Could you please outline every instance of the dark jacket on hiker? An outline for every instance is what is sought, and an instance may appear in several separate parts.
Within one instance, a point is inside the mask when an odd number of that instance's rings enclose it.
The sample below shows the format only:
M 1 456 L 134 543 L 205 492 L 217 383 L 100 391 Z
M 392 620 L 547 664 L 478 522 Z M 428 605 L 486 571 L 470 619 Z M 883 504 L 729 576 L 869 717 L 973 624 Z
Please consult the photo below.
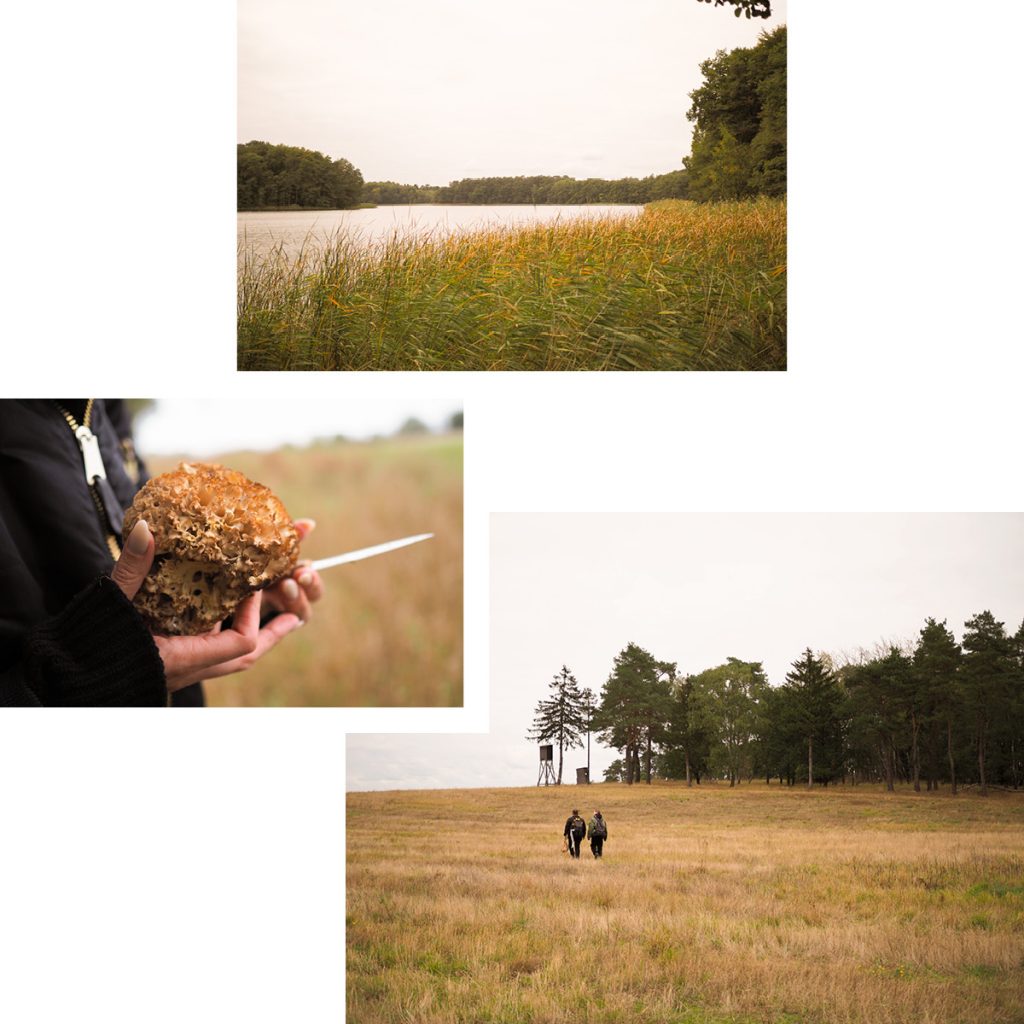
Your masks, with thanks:
M 575 856 L 579 856 L 579 848 L 580 844 L 586 835 L 586 824 L 582 818 L 577 814 L 572 814 L 567 820 L 563 831 L 563 835 L 568 841 L 570 852 Z
M 598 810 L 593 816 L 587 826 L 587 836 L 590 840 L 591 849 L 595 858 L 600 857 L 602 853 L 603 844 L 608 836 L 607 824 L 601 813 Z
M 53 705 L 162 706 L 169 702 L 162 660 L 148 628 L 109 575 L 118 553 L 123 512 L 148 474 L 134 458 L 127 411 L 120 400 L 63 400 L 0 400 L 0 705 Z M 70 421 L 83 426 L 88 412 L 88 427 L 96 438 L 107 479 L 88 486 L 84 453 Z M 174 704 L 203 703 L 199 684 L 174 694 Z

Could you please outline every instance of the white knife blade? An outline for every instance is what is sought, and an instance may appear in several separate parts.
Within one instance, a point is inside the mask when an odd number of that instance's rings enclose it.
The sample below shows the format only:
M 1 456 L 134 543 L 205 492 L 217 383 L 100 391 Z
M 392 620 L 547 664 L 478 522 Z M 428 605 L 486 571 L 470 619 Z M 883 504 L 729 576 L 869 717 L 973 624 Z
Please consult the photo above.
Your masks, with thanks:
M 312 562 L 312 569 L 319 571 L 336 566 L 368 558 L 420 542 L 433 537 L 433 533 L 425 533 L 404 538 L 318 560 Z

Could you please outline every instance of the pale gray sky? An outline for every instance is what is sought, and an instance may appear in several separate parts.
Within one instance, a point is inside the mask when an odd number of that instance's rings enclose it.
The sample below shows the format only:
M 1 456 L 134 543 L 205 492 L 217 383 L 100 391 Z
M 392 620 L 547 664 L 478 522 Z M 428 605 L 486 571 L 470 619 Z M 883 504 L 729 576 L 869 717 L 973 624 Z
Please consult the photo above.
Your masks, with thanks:
M 470 0 L 239 0 L 238 142 L 255 139 L 304 147 L 351 160 L 367 179 L 441 185 L 458 178 L 494 175 L 565 174 L 576 177 L 642 176 L 678 169 L 689 148 L 688 93 L 700 85 L 699 63 L 720 50 L 755 44 L 761 31 L 786 22 L 786 0 L 776 0 L 771 20 L 735 18 L 730 10 L 688 0 L 506 0 L 486 3 Z
M 184 454 L 201 457 L 237 450 L 269 450 L 285 444 L 304 445 L 317 438 L 341 435 L 353 440 L 394 433 L 408 418 L 417 417 L 433 430 L 442 427 L 453 413 L 462 410 L 462 399 L 447 389 L 426 390 L 392 375 L 392 389 L 326 401 L 311 398 L 277 398 L 263 406 L 264 412 L 254 414 L 261 404 L 250 399 L 158 399 L 155 407 L 137 420 L 135 433 L 138 450 L 143 454 Z
M 1024 619 L 1024 513 L 893 514 L 779 513 L 759 512 L 656 515 L 498 514 L 491 517 L 491 731 L 489 736 L 349 736 L 348 788 L 357 789 L 529 785 L 537 780 L 537 749 L 523 738 L 552 675 L 566 662 L 581 684 L 600 692 L 616 654 L 631 640 L 663 660 L 677 661 L 681 672 L 697 672 L 734 657 L 763 661 L 772 684 L 778 685 L 805 647 L 835 652 L 870 646 L 880 639 L 915 639 L 927 616 L 945 618 L 959 641 L 966 618 L 988 608 L 1014 632 Z M 592 776 L 598 778 L 616 752 L 592 750 Z M 586 755 L 574 750 L 566 761 L 569 782 Z

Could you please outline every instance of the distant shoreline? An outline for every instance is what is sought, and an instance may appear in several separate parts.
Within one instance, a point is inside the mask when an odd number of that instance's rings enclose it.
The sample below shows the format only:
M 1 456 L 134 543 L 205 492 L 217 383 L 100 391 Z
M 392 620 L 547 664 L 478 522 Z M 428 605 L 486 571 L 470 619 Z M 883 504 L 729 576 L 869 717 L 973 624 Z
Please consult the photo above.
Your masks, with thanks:
M 463 202 L 437 202 L 363 203 L 353 207 L 339 207 L 325 208 L 321 207 L 285 206 L 260 207 L 237 209 L 237 213 L 296 212 L 349 212 L 362 209 L 375 209 L 380 207 L 397 206 L 518 206 L 526 207 L 537 206 L 616 206 L 631 207 L 648 205 L 644 203 L 600 201 L 584 202 L 481 202 L 477 203 Z

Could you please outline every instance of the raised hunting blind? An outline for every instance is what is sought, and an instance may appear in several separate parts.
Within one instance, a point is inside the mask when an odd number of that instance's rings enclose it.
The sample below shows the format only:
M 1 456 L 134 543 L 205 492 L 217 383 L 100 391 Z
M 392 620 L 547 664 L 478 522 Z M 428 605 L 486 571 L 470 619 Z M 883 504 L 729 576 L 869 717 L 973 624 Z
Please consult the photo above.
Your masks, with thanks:
M 544 785 L 557 784 L 557 780 L 553 768 L 553 745 L 541 745 L 539 749 L 540 769 L 538 777 L 537 786 Z

